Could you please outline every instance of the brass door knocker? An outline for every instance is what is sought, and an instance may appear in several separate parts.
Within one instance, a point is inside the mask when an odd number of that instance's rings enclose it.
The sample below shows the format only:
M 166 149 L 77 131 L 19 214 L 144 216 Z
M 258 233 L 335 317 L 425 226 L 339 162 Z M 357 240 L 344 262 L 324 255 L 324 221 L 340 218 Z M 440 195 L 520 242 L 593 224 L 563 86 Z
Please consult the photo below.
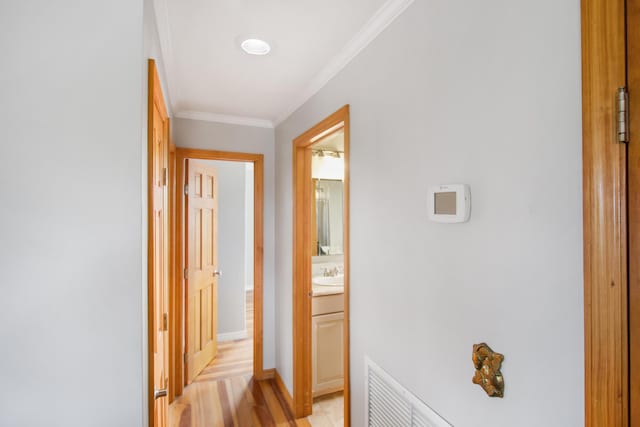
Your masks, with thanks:
M 472 382 L 481 386 L 490 397 L 503 397 L 504 393 L 504 379 L 500 370 L 504 357 L 502 354 L 495 352 L 484 342 L 479 344 L 474 344 L 472 359 L 476 370 Z

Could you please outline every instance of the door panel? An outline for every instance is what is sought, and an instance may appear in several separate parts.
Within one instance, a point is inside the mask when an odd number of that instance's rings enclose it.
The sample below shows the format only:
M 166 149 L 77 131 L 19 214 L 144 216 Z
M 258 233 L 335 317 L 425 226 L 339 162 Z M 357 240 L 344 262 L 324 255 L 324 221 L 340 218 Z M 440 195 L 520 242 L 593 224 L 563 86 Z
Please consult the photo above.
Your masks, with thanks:
M 187 227 L 186 233 L 187 238 L 186 263 L 187 269 L 186 302 L 187 324 L 186 361 L 187 381 L 191 382 L 217 354 L 216 338 L 217 334 L 217 277 L 216 273 L 217 263 L 217 176 L 214 168 L 193 160 L 187 160 L 186 174 L 188 185 L 188 193 L 186 197 Z
M 330 314 L 313 316 L 312 321 L 312 392 L 314 397 L 324 394 L 342 390 L 344 385 L 344 312 Z
M 168 398 L 166 394 L 168 387 L 168 259 L 168 204 L 167 181 L 169 135 L 169 121 L 164 103 L 154 62 L 149 62 L 149 156 L 148 160 L 149 198 L 149 246 L 148 251 L 149 297 L 150 379 L 149 391 L 150 411 L 150 425 L 157 427 L 166 427 Z

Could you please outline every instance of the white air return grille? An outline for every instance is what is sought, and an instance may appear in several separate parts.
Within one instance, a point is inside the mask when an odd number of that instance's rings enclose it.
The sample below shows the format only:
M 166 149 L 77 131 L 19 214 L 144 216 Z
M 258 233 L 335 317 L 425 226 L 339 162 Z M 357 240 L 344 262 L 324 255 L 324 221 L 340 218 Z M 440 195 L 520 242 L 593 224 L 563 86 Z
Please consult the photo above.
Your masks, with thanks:
M 366 412 L 367 426 L 372 427 L 450 427 L 452 426 L 425 404 L 403 387 L 377 365 L 369 359 L 365 357 L 365 369 Z

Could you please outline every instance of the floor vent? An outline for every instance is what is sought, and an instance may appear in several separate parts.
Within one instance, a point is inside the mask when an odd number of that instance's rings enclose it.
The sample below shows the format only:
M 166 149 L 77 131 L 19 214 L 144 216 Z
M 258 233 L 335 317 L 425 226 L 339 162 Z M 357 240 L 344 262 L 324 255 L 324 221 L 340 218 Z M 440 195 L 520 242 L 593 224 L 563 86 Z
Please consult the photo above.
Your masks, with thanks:
M 403 387 L 370 359 L 365 358 L 365 383 L 367 404 L 366 411 L 367 426 L 372 427 L 451 427 L 451 425 L 425 404 Z

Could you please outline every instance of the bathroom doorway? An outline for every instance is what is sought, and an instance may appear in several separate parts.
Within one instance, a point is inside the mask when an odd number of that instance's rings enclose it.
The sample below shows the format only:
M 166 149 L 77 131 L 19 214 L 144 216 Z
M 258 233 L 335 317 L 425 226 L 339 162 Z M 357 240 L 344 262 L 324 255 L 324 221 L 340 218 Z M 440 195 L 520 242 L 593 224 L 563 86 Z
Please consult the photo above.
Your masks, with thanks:
M 294 200 L 293 303 L 294 311 L 293 334 L 293 405 L 296 418 L 307 417 L 311 425 L 349 425 L 349 182 L 349 106 L 346 105 L 301 135 L 293 141 Z

